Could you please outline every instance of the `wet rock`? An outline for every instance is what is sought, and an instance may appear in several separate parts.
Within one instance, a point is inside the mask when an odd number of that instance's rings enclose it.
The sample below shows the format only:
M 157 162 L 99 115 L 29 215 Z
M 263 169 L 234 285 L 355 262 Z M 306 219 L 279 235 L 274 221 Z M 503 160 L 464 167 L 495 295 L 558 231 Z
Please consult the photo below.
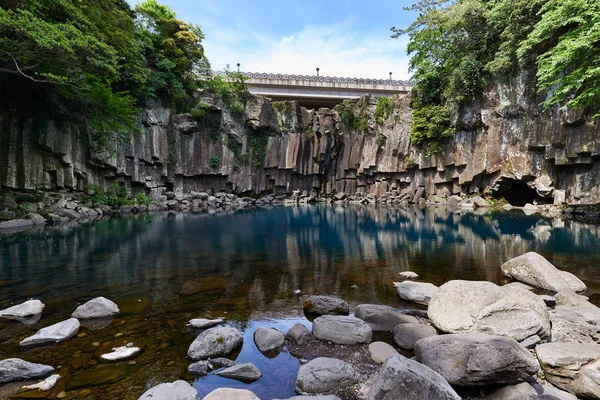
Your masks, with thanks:
M 222 323 L 224 321 L 222 318 L 212 319 L 207 319 L 199 318 L 197 319 L 193 319 L 189 321 L 189 325 L 193 328 L 198 329 L 206 329 L 217 325 Z
M 393 355 L 397 355 L 398 353 L 392 346 L 384 342 L 379 341 L 377 342 L 373 342 L 369 344 L 368 349 L 372 359 L 376 362 L 381 364 L 389 357 Z
M 521 346 L 514 340 L 506 337 L 489 335 L 477 333 L 453 334 L 428 337 L 417 341 L 414 348 L 416 360 L 426 365 L 444 377 L 450 384 L 464 386 L 473 386 L 502 383 L 509 384 L 520 382 L 536 373 L 539 369 L 539 365 L 531 353 Z
M 64 217 L 70 220 L 78 220 L 82 217 L 79 213 L 74 210 L 61 208 L 61 209 L 56 210 L 56 215 L 57 213 L 60 217 Z
M 13 229 L 24 228 L 33 226 L 33 221 L 26 219 L 13 219 L 6 221 L 0 222 L 0 230 L 5 229 Z
M 442 376 L 433 370 L 424 365 L 400 355 L 396 355 L 388 358 L 383 365 L 376 377 L 369 393 L 368 400 L 394 400 L 398 399 L 407 400 L 422 400 L 426 399 L 447 400 L 460 400 L 460 397 Z
M 356 307 L 355 312 L 355 317 L 360 319 L 368 323 L 373 331 L 391 331 L 396 325 L 406 323 L 417 323 L 418 321 L 415 317 L 403 314 L 390 306 L 371 304 L 361 304 Z
M 181 380 L 170 383 L 162 383 L 150 389 L 140 396 L 138 400 L 198 400 L 198 392 L 190 384 Z
M 310 296 L 305 300 L 303 308 L 305 312 L 320 315 L 345 315 L 349 314 L 349 307 L 347 302 L 338 298 L 326 296 L 316 296 Z
M 559 388 L 574 394 L 579 397 L 595 399 L 600 399 L 600 344 L 576 343 L 555 343 L 557 342 L 538 345 L 535 350 L 542 369 L 546 377 L 546 380 Z
M 313 327 L 312 332 L 315 338 L 341 344 L 349 344 L 370 343 L 372 338 L 372 331 L 370 326 L 362 320 L 354 317 L 346 316 L 340 316 L 326 315 L 316 318 L 313 322 Z
M 238 363 L 238 364 L 214 373 L 222 377 L 234 379 L 244 382 L 253 382 L 259 379 L 262 375 L 259 369 L 252 363 Z
M 254 334 L 254 339 L 255 343 L 260 351 L 263 352 L 275 349 L 283 345 L 285 341 L 285 337 L 283 333 L 273 328 L 259 327 Z
M 333 358 L 320 357 L 310 361 L 308 363 L 301 366 L 298 372 L 295 388 L 298 393 L 321 393 L 354 384 L 358 381 L 357 376 L 353 367 L 347 362 Z
M 418 278 L 418 274 L 414 272 L 410 271 L 402 271 L 404 272 L 400 272 L 399 275 L 405 278 L 410 279 L 414 279 Z
M 301 345 L 315 338 L 307 327 L 301 323 L 297 323 L 286 333 L 285 337 L 290 340 L 299 345 Z
M 237 364 L 237 362 L 226 358 L 219 357 L 217 358 L 210 358 L 208 361 L 212 369 L 223 368 L 227 368 Z
M 600 309 L 593 307 L 584 307 L 558 306 L 549 312 L 552 325 L 551 335 L 553 342 L 564 342 L 587 343 L 593 344 L 600 343 Z
M 115 361 L 125 359 L 131 357 L 136 354 L 142 350 L 138 347 L 133 347 L 133 343 L 129 343 L 125 346 L 113 348 L 111 353 L 101 355 L 101 359 L 109 361 Z
M 205 400 L 260 400 L 254 393 L 248 390 L 244 389 L 219 388 L 214 390 L 202 399 Z
M 119 313 L 119 307 L 113 302 L 103 297 L 97 297 L 79 306 L 72 314 L 72 318 L 85 319 L 108 319 L 113 317 Z
M 438 287 L 430 283 L 418 282 L 404 281 L 395 287 L 400 298 L 409 301 L 414 302 L 419 304 L 428 305 L 432 296 L 440 289 Z
M 201 361 L 196 362 L 188 366 L 188 372 L 197 376 L 205 376 L 208 374 L 209 370 L 209 361 L 205 360 L 201 360 Z
M 507 386 L 493 393 L 485 398 L 485 400 L 577 400 L 577 397 L 569 393 L 547 385 L 541 385 L 536 383 L 532 384 L 524 382 L 519 384 Z
M 543 338 L 547 337 L 550 332 L 550 325 L 547 306 L 538 296 L 526 290 L 514 287 L 498 286 L 490 282 L 453 280 L 444 284 L 432 298 L 428 308 L 428 315 L 435 326 L 443 332 L 454 333 L 479 332 L 505 336 L 512 338 L 519 341 L 536 334 Z
M 520 345 L 528 349 L 532 349 L 542 342 L 541 338 L 537 335 L 534 335 L 520 342 Z
M 243 337 L 237 329 L 228 327 L 214 327 L 216 328 L 211 328 L 201 333 L 190 346 L 188 350 L 188 357 L 193 360 L 197 360 L 229 354 L 243 343 Z
M 55 374 L 36 384 L 28 385 L 21 387 L 24 389 L 33 390 L 46 391 L 52 389 L 56 384 L 61 377 L 59 374 Z
M 575 291 L 573 292 L 585 291 L 587 288 L 585 284 L 572 274 L 558 269 L 539 254 L 534 252 L 529 252 L 512 259 L 503 264 L 501 268 L 504 275 L 511 278 L 539 288 L 556 292 L 567 291 Z
M 400 324 L 393 328 L 393 341 L 401 348 L 408 351 L 412 351 L 416 342 L 422 338 L 438 335 L 436 329 L 430 325 L 417 323 L 411 323 L 409 324 Z
M 29 300 L 15 306 L 10 307 L 0 311 L 0 317 L 10 319 L 18 319 L 16 320 L 27 318 L 41 314 L 45 306 L 46 305 L 39 300 Z
M 54 372 L 54 368 L 50 366 L 28 362 L 18 358 L 8 358 L 0 361 L 0 384 L 4 384 L 12 382 L 31 379 L 44 378 L 50 375 Z
M 31 220 L 32 221 L 34 225 L 45 225 L 47 221 L 46 220 L 42 215 L 35 213 L 32 212 L 27 215 L 27 219 Z
M 21 341 L 19 346 L 27 346 L 47 344 L 52 344 L 65 341 L 73 337 L 78 333 L 80 325 L 79 321 L 74 318 L 69 319 L 41 329 L 31 336 Z
M 1 221 L 5 221 L 10 220 L 15 218 L 16 216 L 15 212 L 11 211 L 4 211 L 0 210 L 0 219 Z

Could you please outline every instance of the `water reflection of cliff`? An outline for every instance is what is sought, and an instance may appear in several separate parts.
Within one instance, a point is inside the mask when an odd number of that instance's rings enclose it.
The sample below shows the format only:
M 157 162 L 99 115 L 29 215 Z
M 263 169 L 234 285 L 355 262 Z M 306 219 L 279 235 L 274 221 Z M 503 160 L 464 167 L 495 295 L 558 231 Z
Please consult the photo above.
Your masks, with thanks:
M 516 212 L 496 214 L 452 213 L 439 209 L 315 206 L 311 207 L 289 207 L 216 216 L 188 214 L 147 216 L 135 218 L 115 218 L 66 230 L 51 230 L 0 238 L 0 305 L 16 300 L 32 297 L 77 299 L 97 295 L 111 296 L 117 300 L 144 296 L 148 302 L 145 310 L 229 310 L 249 313 L 256 310 L 296 308 L 298 301 L 293 292 L 339 294 L 352 301 L 394 303 L 396 299 L 391 282 L 398 279 L 398 272 L 410 269 L 420 274 L 424 279 L 438 284 L 450 279 L 462 279 L 502 281 L 499 266 L 508 259 L 531 250 L 540 252 L 558 267 L 571 271 L 584 280 L 593 291 L 600 291 L 600 271 L 597 267 L 600 256 L 600 227 L 579 222 L 545 219 Z

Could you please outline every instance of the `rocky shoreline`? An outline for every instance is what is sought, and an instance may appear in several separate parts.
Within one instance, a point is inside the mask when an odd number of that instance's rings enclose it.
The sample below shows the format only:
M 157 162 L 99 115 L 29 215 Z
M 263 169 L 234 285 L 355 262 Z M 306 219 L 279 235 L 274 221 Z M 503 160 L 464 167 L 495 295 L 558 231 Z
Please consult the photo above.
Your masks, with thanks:
M 395 283 L 399 299 L 415 305 L 402 309 L 376 304 L 360 304 L 352 308 L 344 299 L 321 295 L 303 296 L 303 310 L 307 319 L 284 333 L 265 324 L 256 330 L 252 340 L 259 351 L 266 355 L 285 346 L 301 363 L 295 382 L 295 389 L 299 396 L 321 399 L 366 399 L 370 400 L 405 399 L 600 399 L 600 310 L 581 294 L 587 290 L 585 283 L 566 271 L 559 270 L 538 253 L 530 252 L 505 262 L 500 268 L 504 276 L 513 281 L 501 286 L 485 281 L 451 280 L 438 287 L 430 283 L 419 281 L 417 275 L 406 270 L 399 275 L 405 280 Z M 225 319 L 197 319 L 189 320 L 189 327 L 197 333 L 186 354 L 190 363 L 188 372 L 196 376 L 216 375 L 245 382 L 259 381 L 263 373 L 254 363 L 237 363 L 234 356 L 245 340 L 243 335 Z M 77 307 L 69 319 L 41 329 L 32 336 L 21 341 L 20 347 L 57 345 L 77 335 L 80 326 L 92 326 L 100 330 L 120 313 L 118 305 L 100 296 Z M 23 386 L 20 393 L 41 393 L 51 389 L 60 379 L 60 368 L 12 358 L 0 361 L 0 384 L 47 378 L 37 384 Z M 139 399 L 199 399 L 196 390 L 185 380 L 159 384 L 147 390 Z M 22 323 L 42 318 L 44 304 L 37 299 L 0 311 L 0 317 L 18 320 Z M 208 394 L 204 399 L 259 399 L 250 390 L 223 387 Z M 133 343 L 129 343 L 102 355 L 103 362 L 129 360 L 142 350 Z M 59 399 L 68 396 L 60 392 Z

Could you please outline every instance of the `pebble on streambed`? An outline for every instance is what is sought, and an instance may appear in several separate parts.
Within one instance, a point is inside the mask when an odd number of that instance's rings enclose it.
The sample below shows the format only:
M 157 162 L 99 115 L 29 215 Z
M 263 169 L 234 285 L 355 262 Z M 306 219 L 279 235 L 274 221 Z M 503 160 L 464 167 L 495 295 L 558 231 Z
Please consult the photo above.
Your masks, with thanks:
M 142 350 L 138 347 L 134 347 L 133 343 L 128 343 L 127 345 L 119 347 L 112 348 L 112 352 L 101 355 L 101 359 L 108 361 L 116 361 L 125 359 L 133 356 Z

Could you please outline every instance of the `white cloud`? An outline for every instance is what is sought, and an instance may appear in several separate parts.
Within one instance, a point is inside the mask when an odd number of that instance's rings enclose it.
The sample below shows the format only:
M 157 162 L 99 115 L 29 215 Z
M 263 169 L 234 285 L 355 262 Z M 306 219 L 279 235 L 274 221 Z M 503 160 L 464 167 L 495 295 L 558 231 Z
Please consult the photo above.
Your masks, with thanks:
M 206 37 L 204 42 L 206 53 L 214 69 L 223 69 L 227 63 L 234 70 L 238 61 L 242 64 L 241 70 L 248 72 L 260 72 L 314 75 L 318 66 L 322 75 L 388 79 L 391 70 L 394 79 L 409 79 L 408 64 L 409 58 L 406 54 L 406 38 L 391 39 L 387 30 L 366 33 L 353 31 L 353 21 L 347 20 L 330 26 L 306 26 L 301 31 L 274 38 L 250 31 L 222 30 L 215 26 L 203 26 Z

